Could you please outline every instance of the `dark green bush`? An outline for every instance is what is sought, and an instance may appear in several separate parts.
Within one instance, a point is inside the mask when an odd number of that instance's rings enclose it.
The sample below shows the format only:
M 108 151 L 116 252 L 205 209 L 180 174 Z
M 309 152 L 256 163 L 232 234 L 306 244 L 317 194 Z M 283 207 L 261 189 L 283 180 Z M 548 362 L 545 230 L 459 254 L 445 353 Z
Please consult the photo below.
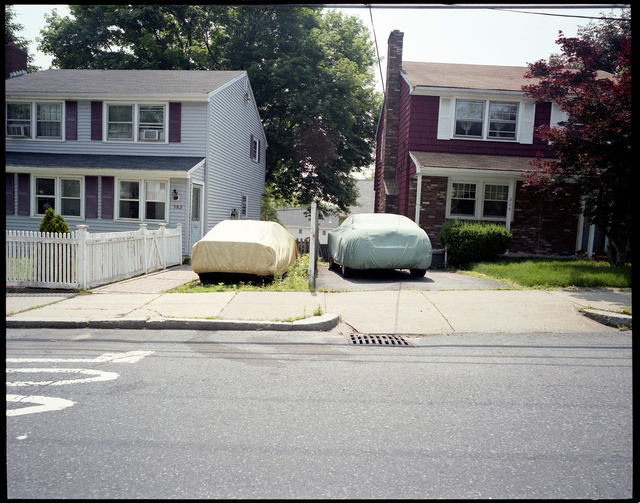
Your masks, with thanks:
M 472 262 L 491 261 L 495 260 L 507 251 L 512 241 L 512 233 L 502 225 L 480 222 L 467 222 L 458 220 L 446 221 L 442 226 L 437 238 L 447 247 L 447 261 L 449 265 L 458 266 Z
M 55 213 L 52 208 L 48 208 L 45 213 L 40 223 L 39 228 L 39 232 L 60 233 L 71 233 L 67 223 L 61 215 Z

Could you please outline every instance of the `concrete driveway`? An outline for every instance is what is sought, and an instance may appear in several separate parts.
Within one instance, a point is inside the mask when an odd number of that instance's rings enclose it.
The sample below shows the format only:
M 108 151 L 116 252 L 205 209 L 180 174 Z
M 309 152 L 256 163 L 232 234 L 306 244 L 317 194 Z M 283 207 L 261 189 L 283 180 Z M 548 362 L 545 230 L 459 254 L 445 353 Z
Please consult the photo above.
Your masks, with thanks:
M 504 288 L 512 288 L 505 284 L 491 280 L 487 280 L 470 276 L 462 273 L 438 269 L 434 270 L 428 269 L 426 275 L 421 278 L 412 277 L 408 270 L 360 271 L 356 271 L 352 277 L 344 279 L 339 270 L 326 267 L 320 267 L 316 281 L 316 289 L 322 291 L 356 291 L 379 290 L 488 290 Z

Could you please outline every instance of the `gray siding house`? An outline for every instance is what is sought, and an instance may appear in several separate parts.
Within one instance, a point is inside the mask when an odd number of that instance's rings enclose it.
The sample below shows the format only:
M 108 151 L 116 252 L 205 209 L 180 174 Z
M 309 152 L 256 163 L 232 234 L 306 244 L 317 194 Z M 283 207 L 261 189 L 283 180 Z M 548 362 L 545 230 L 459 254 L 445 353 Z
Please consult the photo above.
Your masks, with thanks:
M 248 78 L 245 71 L 125 70 L 57 70 L 53 69 L 15 77 L 5 80 L 5 115 L 6 229 L 36 231 L 46 208 L 51 207 L 64 217 L 72 230 L 79 224 L 87 224 L 90 232 L 137 230 L 142 222 L 154 230 L 154 224 L 166 223 L 168 228 L 183 224 L 183 255 L 189 255 L 193 244 L 218 222 L 232 218 L 260 220 L 260 201 L 264 190 L 267 142 Z

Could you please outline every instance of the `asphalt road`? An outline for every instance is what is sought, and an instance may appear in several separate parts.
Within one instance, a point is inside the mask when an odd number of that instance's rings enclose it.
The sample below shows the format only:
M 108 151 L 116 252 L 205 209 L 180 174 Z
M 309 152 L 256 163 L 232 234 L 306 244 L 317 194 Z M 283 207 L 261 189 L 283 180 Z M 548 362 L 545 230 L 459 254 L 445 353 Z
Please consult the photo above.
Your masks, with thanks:
M 416 347 L 361 347 L 348 345 L 341 333 L 222 332 L 126 330 L 21 330 L 7 330 L 7 493 L 9 498 L 480 498 L 624 499 L 632 496 L 632 398 L 631 333 L 550 334 L 462 334 L 410 338 Z

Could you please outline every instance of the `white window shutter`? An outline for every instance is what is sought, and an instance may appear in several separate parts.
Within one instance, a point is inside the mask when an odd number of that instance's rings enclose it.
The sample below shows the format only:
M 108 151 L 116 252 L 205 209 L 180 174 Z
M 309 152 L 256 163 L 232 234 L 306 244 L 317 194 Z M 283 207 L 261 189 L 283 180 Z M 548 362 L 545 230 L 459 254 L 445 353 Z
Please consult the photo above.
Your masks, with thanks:
M 440 97 L 438 122 L 437 135 L 437 139 L 442 140 L 448 140 L 451 138 L 452 124 L 452 110 L 453 98 L 448 98 Z
M 566 121 L 568 118 L 568 114 L 560 109 L 560 107 L 556 102 L 552 103 L 550 122 L 550 126 L 553 127 L 558 126 L 559 122 Z
M 534 127 L 535 109 L 535 103 L 531 102 L 526 102 L 523 104 L 522 117 L 520 139 L 520 143 L 527 144 L 532 144 L 533 142 Z

